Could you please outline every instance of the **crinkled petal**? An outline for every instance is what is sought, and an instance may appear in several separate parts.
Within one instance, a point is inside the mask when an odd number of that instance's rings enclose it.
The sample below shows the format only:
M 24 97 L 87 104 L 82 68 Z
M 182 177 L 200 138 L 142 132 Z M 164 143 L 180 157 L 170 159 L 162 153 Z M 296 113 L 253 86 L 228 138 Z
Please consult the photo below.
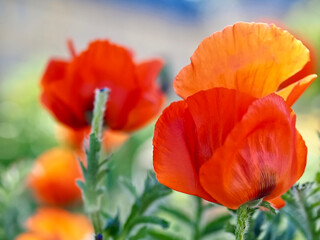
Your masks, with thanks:
M 137 77 L 140 87 L 141 92 L 135 106 L 133 106 L 127 117 L 126 124 L 122 126 L 122 130 L 128 131 L 132 131 L 139 128 L 149 122 L 158 115 L 164 104 L 165 100 L 164 94 L 159 87 L 156 82 L 157 77 L 159 73 L 163 66 L 163 62 L 157 58 L 153 60 L 147 61 L 141 63 L 137 65 L 136 70 Z
M 267 201 L 271 204 L 271 206 L 277 209 L 280 209 L 286 205 L 286 202 L 280 197 L 275 198 Z
M 287 190 L 287 186 L 298 180 L 297 174 L 291 174 L 297 171 L 297 162 L 301 160 L 296 158 L 295 149 L 296 144 L 295 115 L 287 106 L 282 98 L 274 94 L 272 94 L 254 102 L 250 107 L 239 124 L 234 128 L 228 137 L 224 145 L 216 151 L 211 159 L 201 166 L 200 173 L 200 181 L 205 190 L 215 199 L 220 203 L 230 208 L 235 209 L 247 202 L 269 196 L 273 198 L 280 196 Z M 277 188 L 277 195 L 273 194 Z
M 282 89 L 277 92 L 278 95 L 284 98 L 288 105 L 288 106 L 292 106 L 299 98 L 308 87 L 310 86 L 312 82 L 316 79 L 317 75 L 313 74 L 304 78 L 297 82 L 295 82 L 288 86 Z
M 136 75 L 140 86 L 145 88 L 146 89 L 154 88 L 156 84 L 156 79 L 160 72 L 163 67 L 163 61 L 160 59 L 151 59 L 153 60 L 144 61 L 136 65 Z
M 186 101 L 190 112 L 194 121 L 196 130 L 197 146 L 197 170 L 206 161 L 210 159 L 216 149 L 222 146 L 226 138 L 235 125 L 239 122 L 247 111 L 252 102 L 257 99 L 237 91 L 224 88 L 215 88 L 208 90 L 199 92 L 187 98 Z
M 187 104 L 183 101 L 173 103 L 165 110 L 156 123 L 153 141 L 154 150 L 153 151 L 153 165 L 159 182 L 177 191 L 198 196 L 212 202 L 214 201 L 203 189 L 200 184 L 193 157 L 194 125 L 193 121 L 187 109 Z
M 276 91 L 281 83 L 301 69 L 309 60 L 309 51 L 300 41 L 295 39 L 291 34 L 278 28 L 274 25 L 270 25 L 262 23 L 237 23 L 232 26 L 226 27 L 223 31 L 215 33 L 209 37 L 203 40 L 191 58 L 191 64 L 183 68 L 174 80 L 174 88 L 178 95 L 185 98 L 199 91 L 217 87 L 223 87 L 238 90 L 258 98 L 265 96 Z

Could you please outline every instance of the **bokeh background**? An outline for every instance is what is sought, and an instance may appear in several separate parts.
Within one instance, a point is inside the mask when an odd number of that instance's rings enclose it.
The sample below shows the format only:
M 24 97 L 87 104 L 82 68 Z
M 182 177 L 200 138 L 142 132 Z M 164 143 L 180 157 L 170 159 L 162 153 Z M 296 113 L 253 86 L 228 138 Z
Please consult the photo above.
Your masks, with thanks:
M 2 239 L 13 239 L 16 234 L 23 229 L 23 223 L 35 206 L 30 193 L 26 190 L 24 178 L 30 169 L 35 158 L 44 151 L 58 144 L 55 121 L 39 104 L 39 81 L 50 57 L 70 58 L 65 41 L 72 39 L 78 53 L 87 47 L 89 42 L 98 38 L 107 39 L 130 48 L 134 51 L 137 60 L 159 56 L 165 60 L 166 65 L 159 79 L 161 85 L 168 95 L 168 103 L 179 98 L 172 91 L 172 81 L 180 69 L 189 63 L 189 58 L 202 39 L 238 21 L 262 21 L 273 22 L 288 30 L 298 38 L 308 42 L 318 59 L 317 63 L 319 71 L 320 57 L 320 0 L 223 0 L 67 0 L 29 0 L 0 0 L 0 157 L 1 213 L 0 236 L 7 236 Z M 301 181 L 311 181 L 319 168 L 320 144 L 318 134 L 320 127 L 320 81 L 318 78 L 293 108 L 297 113 L 298 128 L 305 140 L 309 150 L 307 169 Z M 115 174 L 128 176 L 138 188 L 142 188 L 147 169 L 152 169 L 152 147 L 151 142 L 153 126 L 150 126 L 134 134 L 115 157 L 119 163 L 114 166 Z M 176 193 L 174 197 L 187 206 L 188 198 L 181 194 Z M 111 194 L 108 203 L 111 208 L 117 206 Z

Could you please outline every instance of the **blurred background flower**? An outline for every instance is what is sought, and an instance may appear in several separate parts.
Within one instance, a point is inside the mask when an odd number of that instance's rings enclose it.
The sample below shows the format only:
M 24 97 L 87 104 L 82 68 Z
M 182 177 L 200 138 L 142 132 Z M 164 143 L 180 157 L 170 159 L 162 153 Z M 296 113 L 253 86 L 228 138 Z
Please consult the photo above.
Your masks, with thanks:
M 28 232 L 20 235 L 15 240 L 48 240 L 52 239 L 67 240 L 75 239 L 80 240 L 90 240 L 93 234 L 93 230 L 92 226 L 90 222 L 84 215 L 78 214 L 73 214 L 61 209 L 57 208 L 39 208 L 35 214 L 28 218 L 25 224 Z
M 65 148 L 54 148 L 49 150 L 48 150 L 39 156 L 35 161 L 34 165 L 27 178 L 28 184 L 33 191 L 37 199 L 41 203 L 55 205 L 67 205 L 81 200 L 81 194 L 80 190 L 76 185 L 76 179 L 83 179 L 78 159 L 84 158 L 84 153 L 78 152 Z

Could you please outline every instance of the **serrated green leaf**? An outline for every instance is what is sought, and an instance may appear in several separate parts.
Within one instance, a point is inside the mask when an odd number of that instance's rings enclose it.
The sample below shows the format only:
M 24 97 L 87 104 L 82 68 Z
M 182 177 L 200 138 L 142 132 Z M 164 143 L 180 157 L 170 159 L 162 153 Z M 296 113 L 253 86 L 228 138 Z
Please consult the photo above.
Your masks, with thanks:
M 80 180 L 76 180 L 76 183 L 79 188 L 83 191 L 86 191 L 84 190 L 85 188 L 85 183 L 84 182 Z
M 184 240 L 184 238 L 178 236 L 168 232 L 165 232 L 150 228 L 144 227 L 143 227 L 133 236 L 128 239 L 133 240 L 139 240 L 143 239 L 150 240 Z
M 148 232 L 146 231 L 148 231 L 148 227 L 145 226 L 145 227 L 140 228 L 137 233 L 129 238 L 129 240 L 139 240 L 143 239 L 147 236 Z
M 276 209 L 275 209 L 271 206 L 269 202 L 263 201 L 260 206 L 267 208 L 270 212 L 271 214 L 276 215 L 277 213 Z
M 80 165 L 83 175 L 84 178 L 86 178 L 87 170 L 80 158 L 78 158 L 78 161 Z
M 173 208 L 166 206 L 160 206 L 160 210 L 165 212 L 176 218 L 178 220 L 190 226 L 193 224 L 193 223 L 189 216 L 188 216 L 183 212 L 175 208 Z
M 288 225 L 283 233 L 284 234 L 282 234 L 275 239 L 277 240 L 290 240 L 294 239 L 294 235 L 296 231 L 296 229 L 295 225 L 291 222 L 289 220 Z
M 225 229 L 226 232 L 231 233 L 234 235 L 235 233 L 236 226 L 229 221 L 225 224 L 224 230 Z
M 134 198 L 138 198 L 138 194 L 135 187 L 133 185 L 131 181 L 130 181 L 126 178 L 121 177 L 119 180 L 120 183 L 132 194 Z
M 117 213 L 117 215 L 113 218 L 108 218 L 106 222 L 106 224 L 104 228 L 104 232 L 105 232 L 110 236 L 115 236 L 119 233 L 120 227 L 119 213 Z
M 313 190 L 319 186 L 313 183 L 307 183 L 305 184 L 298 184 L 294 186 L 284 195 L 284 199 L 286 200 L 287 204 L 282 210 L 289 218 L 301 231 L 307 240 L 317 239 L 318 234 L 317 231 L 316 220 L 319 216 L 315 218 L 314 214 L 315 210 L 313 207 L 319 207 L 317 206 L 312 206 L 312 202 L 320 201 L 320 196 Z M 311 197 L 310 193 L 313 193 Z
M 130 235 L 130 232 L 135 224 L 136 224 L 136 221 L 142 221 L 143 218 L 142 218 L 146 210 L 157 200 L 161 198 L 166 196 L 172 192 L 172 190 L 165 186 L 159 183 L 156 178 L 154 173 L 149 173 L 147 178 L 145 182 L 145 187 L 143 192 L 140 197 L 137 198 L 131 209 L 131 211 L 124 225 L 123 230 L 124 231 L 126 235 Z
M 232 217 L 231 215 L 222 215 L 213 220 L 206 225 L 201 232 L 201 236 L 203 237 L 205 236 L 213 233 L 224 229 L 224 227 L 226 224 Z
M 163 228 L 167 228 L 169 227 L 169 223 L 165 220 L 161 218 L 154 216 L 141 216 L 136 218 L 135 218 L 128 227 L 129 231 L 130 230 L 140 224 L 154 224 L 159 225 Z

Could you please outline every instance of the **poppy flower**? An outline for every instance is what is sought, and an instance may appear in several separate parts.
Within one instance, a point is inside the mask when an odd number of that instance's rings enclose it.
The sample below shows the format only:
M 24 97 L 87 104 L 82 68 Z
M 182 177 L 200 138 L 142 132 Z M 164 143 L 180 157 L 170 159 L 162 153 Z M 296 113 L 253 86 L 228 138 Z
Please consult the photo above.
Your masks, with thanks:
M 73 214 L 61 209 L 57 208 L 41 208 L 37 210 L 36 214 L 30 217 L 26 222 L 26 227 L 29 232 L 19 235 L 15 240 L 57 240 L 55 239 L 64 240 L 69 240 L 73 239 L 84 240 L 89 240 L 93 233 L 93 229 L 91 224 L 89 220 L 84 215 L 78 214 Z
M 298 79 L 287 87 L 278 90 L 280 85 L 304 67 L 306 63 L 310 60 L 309 51 L 300 41 L 296 39 L 289 33 L 275 26 L 262 23 L 237 23 L 232 26 L 226 27 L 223 31 L 215 33 L 209 37 L 204 39 L 191 57 L 191 63 L 182 69 L 176 77 L 173 85 L 177 94 L 183 98 L 185 98 L 199 91 L 217 87 L 222 87 L 230 89 L 235 89 L 241 92 L 246 93 L 258 98 L 265 96 L 271 93 L 276 92 L 285 99 L 290 106 L 297 100 L 306 89 L 316 78 L 315 74 L 308 75 L 299 80 Z
M 132 53 L 125 48 L 112 43 L 107 40 L 97 40 L 89 44 L 89 48 L 77 56 L 71 43 L 69 44 L 71 51 L 72 59 L 68 61 L 66 60 L 54 59 L 50 60 L 41 81 L 42 94 L 41 95 L 41 100 L 45 107 L 62 123 L 75 129 L 83 128 L 89 126 L 93 107 L 94 94 L 94 90 L 98 88 L 106 88 L 110 89 L 105 116 L 106 125 L 112 130 L 131 131 L 140 128 L 152 119 L 160 110 L 164 102 L 164 95 L 155 81 L 163 65 L 161 59 L 154 59 L 136 63 L 133 59 Z
M 28 176 L 28 182 L 29 186 L 33 191 L 39 202 L 56 205 L 67 205 L 81 200 L 81 192 L 76 184 L 76 180 L 83 178 L 77 158 L 77 154 L 73 150 L 62 148 L 53 148 L 40 155 L 36 161 L 33 168 Z
M 173 103 L 165 110 L 156 124 L 153 142 L 154 148 L 154 168 L 159 182 L 175 190 L 198 196 L 209 201 L 219 203 L 232 209 L 236 209 L 244 203 L 262 198 L 277 203 L 281 203 L 280 196 L 284 193 L 300 178 L 304 171 L 306 163 L 306 154 L 307 150 L 304 142 L 295 127 L 295 115 L 282 98 L 274 93 L 259 99 L 232 89 L 219 88 L 212 89 L 198 92 L 185 100 Z
M 84 143 L 85 139 L 89 136 L 91 129 L 90 127 L 85 128 L 81 129 L 74 129 L 60 125 L 60 126 L 57 127 L 57 136 L 60 141 L 73 148 L 77 149 L 81 149 Z M 102 142 L 102 146 L 107 153 L 113 152 L 115 150 L 121 146 L 128 139 L 130 135 L 128 133 L 121 131 L 117 131 L 109 129 L 108 129 L 103 133 Z
M 200 197 L 211 202 L 219 203 L 231 209 L 236 209 L 243 204 L 258 199 L 269 201 L 273 206 L 280 208 L 285 204 L 281 197 L 303 174 L 306 163 L 307 148 L 295 126 L 296 116 L 290 107 L 310 84 L 317 75 L 310 75 L 277 92 L 279 84 L 299 70 L 308 60 L 308 50 L 288 33 L 272 25 L 260 24 L 238 23 L 205 39 L 200 45 L 191 58 L 191 64 L 183 68 L 174 81 L 174 89 L 184 100 L 172 103 L 162 114 L 156 123 L 153 141 L 153 164 L 159 182 L 175 190 Z

